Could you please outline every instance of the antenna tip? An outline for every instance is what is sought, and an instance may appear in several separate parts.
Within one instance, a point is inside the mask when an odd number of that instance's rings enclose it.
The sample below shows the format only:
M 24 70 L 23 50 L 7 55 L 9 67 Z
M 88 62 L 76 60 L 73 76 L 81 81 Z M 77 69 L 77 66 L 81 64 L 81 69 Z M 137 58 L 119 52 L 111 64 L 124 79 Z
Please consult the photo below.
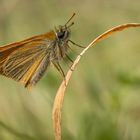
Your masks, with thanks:
M 73 15 L 74 16 L 77 14 L 74 12 Z

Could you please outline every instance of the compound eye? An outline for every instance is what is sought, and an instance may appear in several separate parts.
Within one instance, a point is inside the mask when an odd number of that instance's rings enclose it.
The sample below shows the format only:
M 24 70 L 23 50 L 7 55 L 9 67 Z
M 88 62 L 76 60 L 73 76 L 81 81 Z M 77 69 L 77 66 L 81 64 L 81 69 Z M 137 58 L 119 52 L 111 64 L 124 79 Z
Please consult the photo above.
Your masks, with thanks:
M 57 33 L 57 37 L 60 39 L 63 39 L 65 34 L 65 31 L 62 31 Z

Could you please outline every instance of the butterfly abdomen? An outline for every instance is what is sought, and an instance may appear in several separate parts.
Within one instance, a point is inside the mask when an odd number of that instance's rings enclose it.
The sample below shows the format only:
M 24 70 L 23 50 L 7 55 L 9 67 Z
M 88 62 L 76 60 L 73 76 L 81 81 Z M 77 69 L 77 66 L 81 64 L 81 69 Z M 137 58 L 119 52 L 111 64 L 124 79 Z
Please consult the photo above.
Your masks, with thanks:
M 50 64 L 49 55 L 45 56 L 41 62 L 32 76 L 31 79 L 29 79 L 25 85 L 25 87 L 31 87 L 31 86 L 36 84 L 42 77 L 46 71 L 48 67 Z

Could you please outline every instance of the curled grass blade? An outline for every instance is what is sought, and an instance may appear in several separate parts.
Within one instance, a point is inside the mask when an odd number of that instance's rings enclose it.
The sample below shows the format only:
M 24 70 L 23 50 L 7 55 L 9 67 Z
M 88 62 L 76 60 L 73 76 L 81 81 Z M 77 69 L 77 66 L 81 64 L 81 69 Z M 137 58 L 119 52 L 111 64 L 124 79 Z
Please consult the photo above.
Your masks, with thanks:
M 54 102 L 53 110 L 52 115 L 53 125 L 55 136 L 55 140 L 61 140 L 61 119 L 62 107 L 64 99 L 65 91 L 69 81 L 73 72 L 72 70 L 74 70 L 76 66 L 79 62 L 81 58 L 87 50 L 98 42 L 104 39 L 105 39 L 110 36 L 114 33 L 125 30 L 126 29 L 134 27 L 140 27 L 140 23 L 127 23 L 129 24 L 124 24 L 114 27 L 111 29 L 107 30 L 107 31 L 100 35 L 91 42 L 77 57 L 74 62 L 70 69 L 68 71 L 66 75 L 66 76 L 65 80 L 63 80 L 57 92 Z

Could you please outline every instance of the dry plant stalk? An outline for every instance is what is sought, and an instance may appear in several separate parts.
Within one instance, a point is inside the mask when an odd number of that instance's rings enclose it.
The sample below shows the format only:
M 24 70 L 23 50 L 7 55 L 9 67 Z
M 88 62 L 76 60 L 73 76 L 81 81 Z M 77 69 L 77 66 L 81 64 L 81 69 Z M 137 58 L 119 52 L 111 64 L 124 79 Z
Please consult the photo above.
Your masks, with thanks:
M 65 91 L 71 76 L 73 71 L 71 70 L 74 70 L 76 66 L 79 62 L 79 61 L 83 55 L 90 47 L 94 45 L 98 42 L 108 37 L 114 33 L 118 32 L 119 31 L 133 27 L 140 27 L 140 23 L 129 23 L 127 24 L 123 24 L 115 27 L 109 30 L 108 30 L 102 34 L 100 35 L 91 42 L 77 57 L 74 62 L 70 69 L 69 69 L 65 78 L 65 80 L 63 80 L 57 92 L 54 102 L 53 110 L 52 115 L 53 125 L 55 136 L 55 140 L 61 140 L 61 117 L 62 107 L 64 99 Z

